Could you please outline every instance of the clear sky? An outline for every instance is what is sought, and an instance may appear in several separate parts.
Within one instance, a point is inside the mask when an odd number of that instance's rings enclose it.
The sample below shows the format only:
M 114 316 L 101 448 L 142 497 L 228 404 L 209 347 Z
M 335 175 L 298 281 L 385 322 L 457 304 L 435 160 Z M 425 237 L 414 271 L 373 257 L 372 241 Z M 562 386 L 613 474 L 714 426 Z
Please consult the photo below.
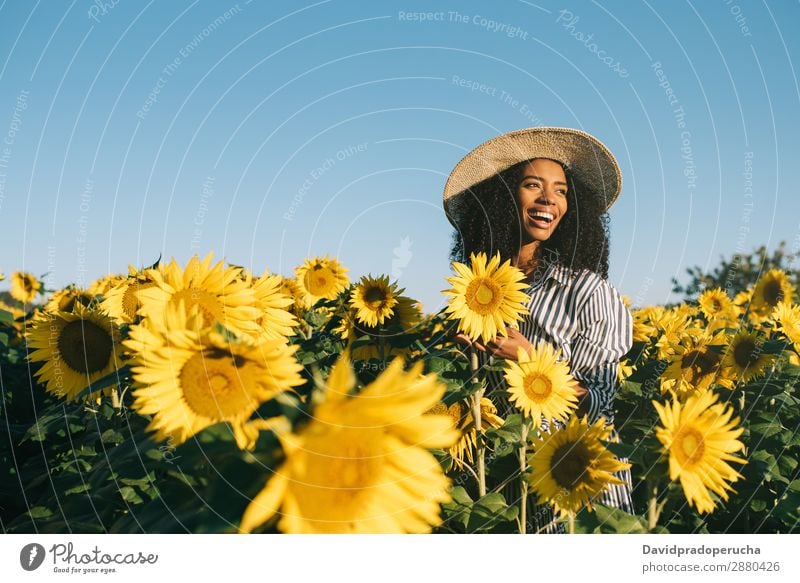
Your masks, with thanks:
M 714 266 L 722 256 L 785 240 L 794 248 L 800 246 L 798 70 L 800 6 L 797 2 L 699 1 L 530 2 L 526 1 L 281 2 L 78 0 L 72 2 L 3 0 L 0 13 L 0 271 L 50 272 L 49 284 L 85 283 L 103 274 L 153 262 L 161 254 L 184 262 L 194 253 L 212 252 L 233 263 L 287 274 L 308 255 L 337 255 L 354 275 L 390 273 L 429 313 L 443 307 L 451 229 L 442 210 L 441 193 L 449 170 L 467 151 L 494 135 L 522 127 L 545 125 L 578 127 L 599 137 L 617 156 L 625 178 L 621 197 L 612 210 L 611 282 L 640 304 L 669 302 L 670 278 L 691 265 Z

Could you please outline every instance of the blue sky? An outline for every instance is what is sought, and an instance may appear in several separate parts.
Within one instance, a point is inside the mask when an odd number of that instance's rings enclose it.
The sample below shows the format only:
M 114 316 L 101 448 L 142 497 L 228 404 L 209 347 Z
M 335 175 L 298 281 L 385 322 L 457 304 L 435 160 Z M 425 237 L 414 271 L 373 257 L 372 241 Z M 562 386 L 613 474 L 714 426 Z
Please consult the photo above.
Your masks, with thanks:
M 388 273 L 430 312 L 443 307 L 451 229 L 442 211 L 441 192 L 449 170 L 469 150 L 497 133 L 538 125 L 578 127 L 601 138 L 618 157 L 625 178 L 622 195 L 612 210 L 611 282 L 640 304 L 670 302 L 670 278 L 691 265 L 714 266 L 721 257 L 786 240 L 792 248 L 800 245 L 800 203 L 796 197 L 800 94 L 796 72 L 800 43 L 790 23 L 800 21 L 799 3 L 727 1 L 692 2 L 342 2 L 134 2 L 130 0 L 38 2 L 4 0 L 0 10 L 0 271 L 50 272 L 50 284 L 85 283 L 105 273 L 152 262 L 162 253 L 184 262 L 194 253 L 212 252 L 232 263 L 289 274 L 307 255 L 337 255 L 354 275 Z

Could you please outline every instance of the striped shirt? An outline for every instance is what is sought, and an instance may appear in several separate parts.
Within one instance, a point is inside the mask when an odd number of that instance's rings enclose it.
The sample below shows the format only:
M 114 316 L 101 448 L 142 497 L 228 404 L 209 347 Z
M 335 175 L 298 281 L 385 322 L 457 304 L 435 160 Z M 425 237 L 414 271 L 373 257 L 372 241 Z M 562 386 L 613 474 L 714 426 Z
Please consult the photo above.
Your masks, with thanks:
M 562 350 L 562 359 L 567 361 L 571 373 L 587 390 L 589 423 L 603 416 L 609 425 L 614 421 L 614 399 L 618 388 L 617 373 L 620 360 L 632 347 L 632 316 L 614 287 L 598 275 L 588 270 L 576 272 L 558 264 L 551 263 L 540 270 L 544 273 L 534 272 L 531 283 L 525 292 L 528 296 L 527 313 L 519 327 L 520 332 L 533 344 L 544 341 Z M 630 469 L 615 473 L 624 483 L 608 486 L 598 497 L 597 502 L 634 513 L 631 497 L 632 481 Z M 552 506 L 537 504 L 535 495 L 529 494 L 528 532 L 564 533 L 563 525 L 556 522 Z M 515 410 L 508 400 L 506 382 L 502 373 L 488 368 L 486 375 L 489 395 L 504 417 Z M 518 480 L 513 480 L 502 490 L 508 504 L 518 504 L 520 493 Z M 479 351 L 480 364 L 494 363 L 494 358 Z M 550 428 L 545 421 L 542 428 L 547 432 Z M 612 439 L 616 439 L 616 432 L 612 432 Z
M 529 287 L 524 291 L 528 296 L 527 313 L 519 326 L 520 332 L 533 344 L 544 341 L 562 350 L 562 357 L 569 365 L 571 373 L 587 390 L 589 422 L 593 422 L 601 416 L 613 423 L 614 414 L 613 403 L 617 390 L 617 373 L 620 360 L 632 347 L 632 316 L 614 287 L 594 272 L 585 269 L 575 273 L 566 267 L 551 263 L 539 278 L 535 272 Z M 487 370 L 488 389 L 499 396 L 506 391 L 505 379 L 500 371 Z M 481 364 L 494 363 L 494 358 L 480 352 Z M 507 403 L 501 397 L 499 404 L 508 411 Z

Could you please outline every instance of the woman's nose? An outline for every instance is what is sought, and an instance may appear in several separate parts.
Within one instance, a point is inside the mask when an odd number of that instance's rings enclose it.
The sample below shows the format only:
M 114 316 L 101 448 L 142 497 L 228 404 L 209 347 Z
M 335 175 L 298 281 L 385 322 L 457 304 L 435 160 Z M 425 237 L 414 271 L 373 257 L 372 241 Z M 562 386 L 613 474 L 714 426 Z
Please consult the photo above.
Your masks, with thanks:
M 537 198 L 537 202 L 542 202 L 549 205 L 555 203 L 555 196 L 553 192 L 548 188 L 543 188 L 540 192 Z

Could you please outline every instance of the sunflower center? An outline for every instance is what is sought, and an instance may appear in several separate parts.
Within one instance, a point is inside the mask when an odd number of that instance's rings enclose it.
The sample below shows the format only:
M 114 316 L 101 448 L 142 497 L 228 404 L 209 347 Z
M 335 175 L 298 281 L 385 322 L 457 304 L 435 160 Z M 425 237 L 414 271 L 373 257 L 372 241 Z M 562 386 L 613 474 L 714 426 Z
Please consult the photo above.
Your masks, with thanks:
M 353 505 L 362 507 L 363 496 L 369 496 L 377 491 L 375 487 L 382 479 L 383 467 L 388 461 L 382 446 L 382 430 L 343 428 L 332 432 L 327 431 L 306 442 L 307 472 L 297 483 L 296 490 L 305 514 L 309 519 L 337 519 L 341 516 L 351 518 Z
M 754 341 L 748 338 L 744 338 L 735 345 L 733 354 L 736 364 L 742 368 L 746 368 L 752 365 L 758 360 L 759 352 L 757 347 Z
M 235 418 L 253 412 L 255 401 L 251 398 L 247 370 L 247 361 L 243 357 L 220 350 L 210 350 L 194 355 L 182 366 L 179 379 L 183 397 L 187 404 L 196 414 L 211 419 L 219 420 Z
M 712 308 L 713 312 L 717 312 L 721 310 L 722 309 L 722 305 L 720 301 L 718 299 L 714 299 L 712 302 Z
M 524 390 L 527 396 L 532 400 L 536 402 L 541 402 L 546 400 L 552 393 L 552 382 L 548 377 L 539 373 L 531 373 L 524 378 Z
M 777 306 L 778 303 L 784 299 L 784 291 L 779 281 L 769 281 L 764 285 L 763 294 L 764 300 L 771 306 Z
M 387 298 L 385 290 L 375 287 L 369 287 L 364 293 L 364 303 L 374 308 L 380 306 Z
M 466 293 L 466 298 L 469 308 L 481 315 L 485 315 L 492 314 L 497 308 L 502 298 L 499 287 L 495 282 L 488 278 L 477 278 L 469 284 Z
M 61 358 L 72 370 L 85 374 L 90 374 L 98 372 L 106 368 L 112 355 L 113 341 L 109 332 L 93 322 L 86 320 L 78 320 L 66 323 L 58 338 L 58 348 Z
M 694 428 L 688 427 L 681 430 L 677 435 L 675 441 L 677 456 L 682 466 L 691 466 L 701 461 L 705 450 L 705 445 L 703 435 Z
M 183 299 L 187 309 L 197 305 L 200 309 L 203 316 L 205 327 L 223 320 L 223 312 L 222 305 L 217 296 L 203 289 L 194 287 L 190 287 L 179 291 L 174 294 L 172 300 L 176 303 Z M 144 289 L 140 286 L 139 290 Z M 136 300 L 138 303 L 138 294 Z
M 22 280 L 22 284 L 24 289 L 26 293 L 30 293 L 33 289 L 34 285 L 32 279 L 28 277 L 24 277 Z
M 582 442 L 568 442 L 559 446 L 555 451 L 551 460 L 551 474 L 555 482 L 562 488 L 569 490 L 573 490 L 582 483 L 589 481 L 588 469 L 592 458 L 589 451 Z
M 455 427 L 460 427 L 461 422 L 463 417 L 462 406 L 458 403 L 454 403 L 447 409 L 447 413 L 452 419 Z
M 314 268 L 306 273 L 305 280 L 305 284 L 308 291 L 313 295 L 318 296 L 325 296 L 329 291 L 333 282 L 333 275 L 328 268 L 321 266 L 314 266 Z
M 681 361 L 681 367 L 684 371 L 685 378 L 691 382 L 695 382 L 716 371 L 720 360 L 718 355 L 707 350 L 692 350 L 684 355 Z
M 137 316 L 139 308 L 141 307 L 141 302 L 138 295 L 140 291 L 154 286 L 155 282 L 146 282 L 142 283 L 131 283 L 126 288 L 122 298 L 122 308 L 125 315 L 131 319 L 133 319 Z

